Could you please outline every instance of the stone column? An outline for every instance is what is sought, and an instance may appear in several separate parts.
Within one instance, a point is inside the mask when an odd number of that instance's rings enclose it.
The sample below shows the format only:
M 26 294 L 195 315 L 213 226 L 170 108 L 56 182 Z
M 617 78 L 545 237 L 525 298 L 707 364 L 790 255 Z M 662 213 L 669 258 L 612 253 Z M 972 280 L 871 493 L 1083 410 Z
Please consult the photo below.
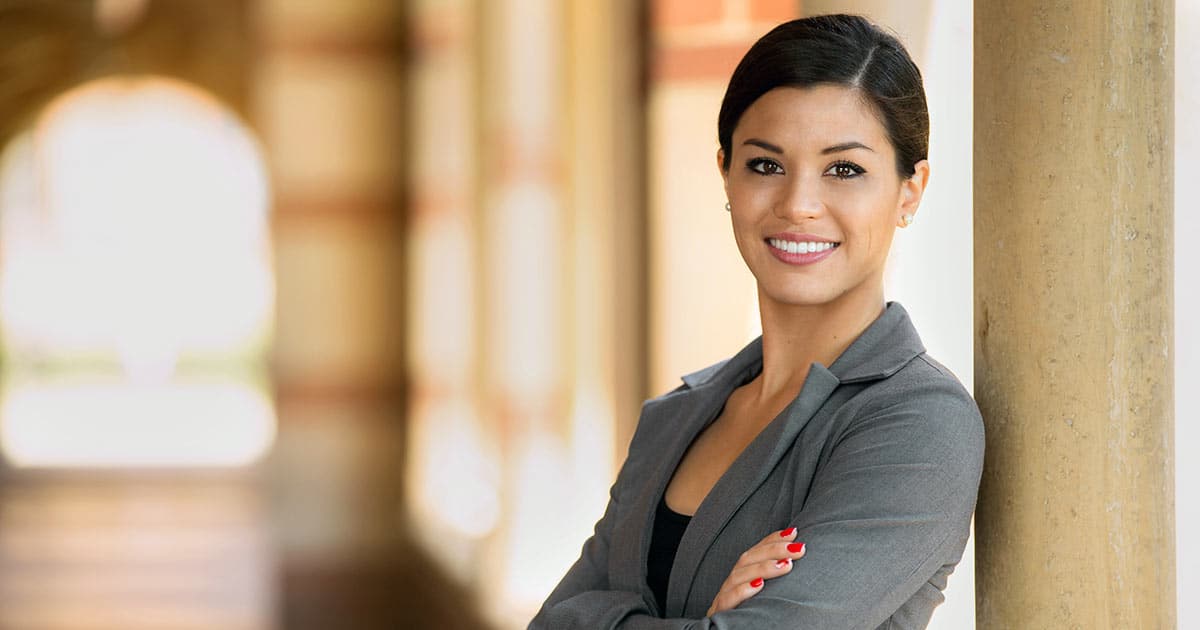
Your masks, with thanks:
M 267 464 L 279 562 L 279 626 L 299 630 L 336 627 L 428 627 L 447 608 L 445 580 L 425 568 L 403 543 L 400 513 L 403 482 L 405 384 L 401 370 L 405 252 L 402 239 L 402 176 L 405 162 L 404 15 L 399 3 L 332 0 L 303 1 L 261 0 L 248 4 L 254 31 L 252 108 L 262 135 L 274 185 L 273 234 L 275 249 L 277 315 L 272 363 L 279 423 L 275 447 Z
M 1173 628 L 1175 624 L 1173 472 L 1172 272 L 1173 2 L 1165 0 L 1128 1 L 975 2 L 975 393 L 986 421 L 988 448 L 977 514 L 977 620 L 979 628 Z

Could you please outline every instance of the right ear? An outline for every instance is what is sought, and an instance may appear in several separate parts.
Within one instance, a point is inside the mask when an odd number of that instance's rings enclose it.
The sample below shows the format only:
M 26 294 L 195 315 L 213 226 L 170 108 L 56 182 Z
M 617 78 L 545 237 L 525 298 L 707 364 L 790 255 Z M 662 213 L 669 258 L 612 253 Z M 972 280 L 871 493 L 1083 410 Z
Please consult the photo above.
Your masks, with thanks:
M 716 156 L 716 164 L 723 180 L 723 183 L 726 193 L 727 198 L 728 196 L 729 171 L 725 168 L 725 154 L 723 148 L 718 148 Z

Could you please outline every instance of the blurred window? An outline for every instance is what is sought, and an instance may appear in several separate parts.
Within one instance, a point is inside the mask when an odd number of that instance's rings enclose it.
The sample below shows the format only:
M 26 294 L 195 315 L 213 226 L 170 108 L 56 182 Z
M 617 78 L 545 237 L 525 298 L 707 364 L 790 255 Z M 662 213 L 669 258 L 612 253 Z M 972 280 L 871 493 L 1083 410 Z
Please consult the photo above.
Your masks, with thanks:
M 180 467 L 235 466 L 251 463 L 268 450 L 275 433 L 275 416 L 266 369 L 274 312 L 274 282 L 268 216 L 268 184 L 259 148 L 247 126 L 217 100 L 191 85 L 164 78 L 126 77 L 97 80 L 66 93 L 48 105 L 30 130 L 10 142 L 0 157 L 0 449 L 10 465 L 21 467 Z

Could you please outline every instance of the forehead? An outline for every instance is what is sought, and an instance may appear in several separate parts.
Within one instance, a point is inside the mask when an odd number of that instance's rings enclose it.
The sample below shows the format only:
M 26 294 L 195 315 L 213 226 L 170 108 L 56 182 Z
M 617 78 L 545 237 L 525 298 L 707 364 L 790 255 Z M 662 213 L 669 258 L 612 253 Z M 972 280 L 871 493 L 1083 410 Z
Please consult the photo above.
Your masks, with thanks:
M 754 102 L 743 114 L 733 134 L 734 146 L 749 138 L 763 139 L 782 146 L 793 145 L 818 144 L 822 147 L 850 140 L 858 140 L 878 151 L 891 150 L 887 134 L 874 109 L 858 90 L 838 85 L 819 85 L 808 87 L 781 87 L 770 90 Z

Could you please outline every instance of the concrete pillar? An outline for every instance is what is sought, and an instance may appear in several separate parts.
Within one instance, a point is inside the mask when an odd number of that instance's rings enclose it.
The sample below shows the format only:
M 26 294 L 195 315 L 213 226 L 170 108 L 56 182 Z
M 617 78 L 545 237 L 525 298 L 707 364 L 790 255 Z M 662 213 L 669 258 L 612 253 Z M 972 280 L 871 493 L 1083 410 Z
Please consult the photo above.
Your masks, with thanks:
M 279 626 L 297 630 L 337 627 L 472 627 L 444 622 L 452 587 L 407 547 L 401 521 L 404 445 L 403 316 L 402 297 L 405 262 L 402 235 L 405 100 L 403 59 L 404 13 L 398 3 L 332 0 L 301 2 L 261 0 L 248 4 L 254 31 L 252 107 L 270 164 L 274 188 L 273 234 L 275 249 L 277 315 L 272 363 L 279 423 L 275 447 L 267 466 L 279 563 Z
M 977 514 L 977 620 L 979 628 L 1175 628 L 1172 321 L 1173 41 L 1174 3 L 1169 0 L 1128 1 L 975 2 L 975 393 L 986 421 L 988 449 Z

